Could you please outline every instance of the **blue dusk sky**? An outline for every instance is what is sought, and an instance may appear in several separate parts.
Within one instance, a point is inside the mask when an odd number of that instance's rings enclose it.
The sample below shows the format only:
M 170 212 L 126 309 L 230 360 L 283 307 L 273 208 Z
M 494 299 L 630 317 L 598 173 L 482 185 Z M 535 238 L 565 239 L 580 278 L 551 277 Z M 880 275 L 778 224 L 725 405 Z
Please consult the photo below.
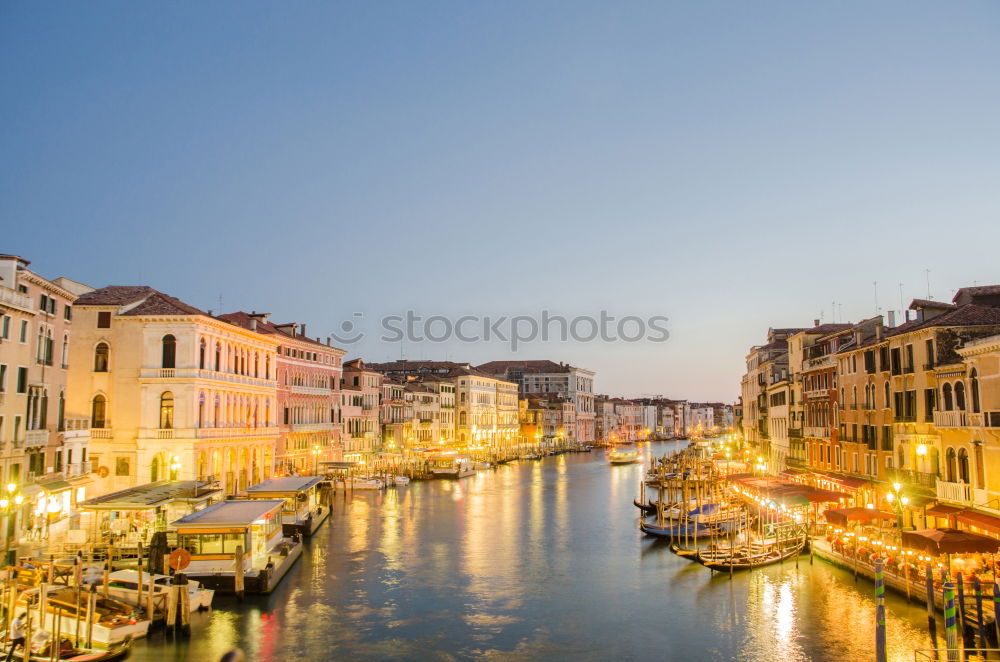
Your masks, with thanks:
M 349 319 L 365 337 L 348 351 L 374 361 L 403 357 L 481 361 L 519 357 L 567 361 L 597 371 L 597 391 L 734 401 L 748 346 L 763 342 L 768 327 L 855 320 L 928 295 L 947 300 L 958 286 L 1000 282 L 1000 3 L 994 2 L 543 2 L 5 2 L 0 5 L 0 212 L 3 252 L 22 254 L 45 277 L 67 276 L 91 285 L 149 284 L 204 309 L 271 311 L 277 321 L 306 321 L 310 336 L 328 336 Z M 418 315 L 538 316 L 543 309 L 571 318 L 607 314 L 669 317 L 667 342 L 529 341 L 512 352 L 508 342 L 392 342 L 380 340 L 380 317 L 413 311 Z

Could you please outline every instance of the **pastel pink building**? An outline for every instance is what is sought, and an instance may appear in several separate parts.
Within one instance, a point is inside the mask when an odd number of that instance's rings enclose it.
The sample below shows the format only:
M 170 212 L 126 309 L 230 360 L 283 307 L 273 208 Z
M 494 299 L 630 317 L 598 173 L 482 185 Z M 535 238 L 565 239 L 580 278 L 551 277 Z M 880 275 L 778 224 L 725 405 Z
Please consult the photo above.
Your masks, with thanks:
M 311 475 L 319 469 L 319 463 L 326 461 L 340 461 L 343 456 L 341 397 L 342 361 L 345 351 L 307 336 L 306 325 L 295 323 L 275 324 L 268 321 L 269 313 L 238 312 L 219 316 L 223 320 L 260 333 L 269 335 L 278 341 L 276 367 L 277 375 L 277 405 L 279 432 L 276 448 L 275 475 Z

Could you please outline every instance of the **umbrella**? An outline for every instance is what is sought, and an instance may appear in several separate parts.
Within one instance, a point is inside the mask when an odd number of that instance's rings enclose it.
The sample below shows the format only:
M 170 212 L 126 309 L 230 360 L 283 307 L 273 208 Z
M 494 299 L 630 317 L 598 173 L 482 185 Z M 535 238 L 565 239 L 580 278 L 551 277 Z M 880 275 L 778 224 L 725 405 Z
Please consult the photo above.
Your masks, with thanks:
M 923 551 L 933 555 L 960 553 L 996 553 L 1000 547 L 1000 541 L 989 537 L 956 529 L 947 528 L 943 529 L 929 529 L 917 531 L 903 531 L 902 540 L 904 546 Z

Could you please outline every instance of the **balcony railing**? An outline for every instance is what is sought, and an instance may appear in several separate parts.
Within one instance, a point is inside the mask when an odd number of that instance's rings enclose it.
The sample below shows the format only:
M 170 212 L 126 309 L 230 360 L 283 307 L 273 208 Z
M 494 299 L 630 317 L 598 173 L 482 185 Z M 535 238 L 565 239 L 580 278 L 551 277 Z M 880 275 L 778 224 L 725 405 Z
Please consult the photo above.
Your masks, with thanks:
M 106 427 L 104 428 L 91 428 L 90 433 L 90 439 L 113 439 L 112 431 L 110 427 Z
M 307 395 L 330 396 L 334 395 L 336 392 L 328 388 L 300 385 L 292 385 L 290 388 L 292 393 Z
M 829 428 L 824 426 L 806 426 L 803 429 L 805 437 L 822 438 L 829 438 L 830 435 Z
M 949 482 L 938 480 L 936 486 L 936 492 L 938 499 L 968 505 L 972 505 L 973 501 L 973 490 L 972 486 L 966 483 Z
M 334 423 L 327 422 L 325 423 L 297 423 L 292 425 L 292 430 L 296 432 L 306 432 L 330 430 L 334 427 Z
M 0 302 L 31 312 L 35 312 L 32 306 L 32 301 L 31 297 L 20 293 L 10 288 L 4 287 L 0 287 Z
M 968 425 L 966 411 L 935 411 L 933 414 L 933 422 L 936 427 L 964 427 Z
M 219 371 L 193 368 L 143 368 L 140 372 L 140 378 L 145 379 L 203 379 L 223 381 L 232 383 L 273 388 L 276 384 L 276 380 Z
M 891 481 L 914 485 L 925 488 L 934 489 L 937 482 L 937 478 L 936 474 L 932 473 L 901 469 L 888 469 L 888 475 Z
M 277 426 L 243 427 L 237 427 L 232 427 L 198 428 L 194 430 L 194 435 L 198 438 L 230 438 L 264 436 L 277 436 L 279 429 Z

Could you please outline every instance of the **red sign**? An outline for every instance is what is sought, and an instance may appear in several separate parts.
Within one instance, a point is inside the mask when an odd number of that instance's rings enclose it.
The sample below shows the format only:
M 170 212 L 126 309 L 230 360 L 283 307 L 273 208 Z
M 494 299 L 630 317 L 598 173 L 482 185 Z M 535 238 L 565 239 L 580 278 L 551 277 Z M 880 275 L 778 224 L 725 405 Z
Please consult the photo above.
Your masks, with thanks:
M 179 548 L 174 550 L 170 553 L 168 562 L 171 568 L 175 571 L 181 571 L 189 566 L 191 559 L 191 554 L 185 549 Z

